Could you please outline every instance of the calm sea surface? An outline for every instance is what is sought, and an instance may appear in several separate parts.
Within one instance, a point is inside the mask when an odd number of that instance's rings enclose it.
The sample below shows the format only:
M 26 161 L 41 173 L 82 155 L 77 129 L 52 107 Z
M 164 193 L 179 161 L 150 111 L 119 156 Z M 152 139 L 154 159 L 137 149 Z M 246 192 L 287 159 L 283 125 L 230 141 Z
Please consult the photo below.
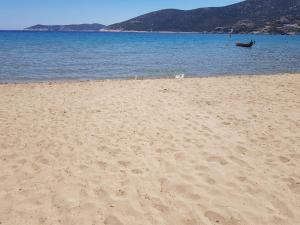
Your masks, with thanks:
M 61 79 L 81 79 L 120 78 L 138 76 L 171 76 L 182 73 L 193 76 L 200 76 L 240 74 L 268 74 L 290 72 L 300 72 L 300 36 L 243 35 L 233 35 L 231 38 L 227 35 L 180 34 L 144 33 L 80 33 L 24 32 L 9 32 L 1 31 L 0 36 L 0 82 L 19 82 Z M 251 39 L 256 40 L 257 45 L 251 49 L 235 47 L 235 41 L 249 42 Z

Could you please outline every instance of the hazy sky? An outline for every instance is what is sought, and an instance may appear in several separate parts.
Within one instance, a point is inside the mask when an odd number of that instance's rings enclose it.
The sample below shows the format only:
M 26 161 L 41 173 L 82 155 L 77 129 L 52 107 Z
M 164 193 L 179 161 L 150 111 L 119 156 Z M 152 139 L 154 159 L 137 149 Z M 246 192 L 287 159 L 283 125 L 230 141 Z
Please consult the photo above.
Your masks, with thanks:
M 107 25 L 114 23 L 123 21 L 142 14 L 152 11 L 167 8 L 189 9 L 212 6 L 222 6 L 238 2 L 242 0 L 0 0 L 0 29 L 22 29 L 25 27 L 37 24 L 61 24 L 84 23 L 93 23 L 95 22 Z

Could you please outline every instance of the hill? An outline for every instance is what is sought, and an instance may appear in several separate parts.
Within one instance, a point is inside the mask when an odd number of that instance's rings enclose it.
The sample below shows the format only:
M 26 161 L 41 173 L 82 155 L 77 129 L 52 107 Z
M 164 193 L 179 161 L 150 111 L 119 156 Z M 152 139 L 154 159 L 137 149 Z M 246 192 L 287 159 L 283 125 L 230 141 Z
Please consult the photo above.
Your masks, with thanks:
M 300 33 L 300 0 L 246 0 L 246 1 L 223 7 L 202 8 L 191 10 L 187 10 L 167 9 L 149 13 L 123 22 L 111 25 L 105 28 L 106 30 L 111 31 L 117 30 L 122 31 L 159 31 L 182 32 L 225 33 L 270 33 L 289 34 Z
M 95 23 L 93 24 L 82 24 L 64 25 L 36 25 L 31 27 L 25 28 L 25 30 L 34 31 L 52 31 L 56 32 L 61 31 L 82 31 L 80 32 L 89 31 L 99 31 L 105 27 L 105 25 Z

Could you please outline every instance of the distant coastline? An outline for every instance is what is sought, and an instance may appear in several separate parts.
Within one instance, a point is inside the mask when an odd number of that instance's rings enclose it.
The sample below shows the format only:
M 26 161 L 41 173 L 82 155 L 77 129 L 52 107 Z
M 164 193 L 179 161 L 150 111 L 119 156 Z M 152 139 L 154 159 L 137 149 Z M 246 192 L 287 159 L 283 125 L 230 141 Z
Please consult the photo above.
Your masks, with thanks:
M 107 30 L 142 31 L 160 31 L 183 32 L 194 32 L 218 34 L 230 33 L 235 34 L 271 34 L 292 35 L 300 33 L 300 0 L 273 0 L 269 1 L 261 0 L 248 0 L 222 7 L 217 7 L 201 8 L 189 10 L 165 9 L 148 13 L 128 20 L 123 22 L 110 25 L 104 28 Z
M 128 20 L 123 22 L 112 24 L 107 26 L 99 23 L 87 24 L 55 25 L 43 25 L 39 24 L 24 29 L 31 31 L 53 31 L 57 32 L 61 31 L 76 32 L 131 32 L 182 33 L 218 34 L 262 34 L 295 35 L 300 34 L 300 0 L 274 0 L 270 1 L 258 0 L 246 0 L 238 3 L 221 7 L 200 8 L 191 10 L 165 9 L 148 13 Z
M 62 30 L 58 31 L 44 30 L 29 29 L 25 28 L 26 29 L 12 30 L 0 30 L 0 32 L 66 32 L 70 33 L 74 32 L 91 33 L 96 32 L 103 33 L 149 33 L 176 34 L 176 33 L 181 34 L 212 34 L 219 35 L 217 34 L 224 35 L 292 35 L 290 36 L 296 35 L 300 35 L 300 33 L 285 33 L 285 34 L 266 32 L 258 32 L 258 31 L 246 33 L 241 32 L 241 33 L 220 32 L 201 32 L 193 31 L 195 32 L 181 31 L 153 31 L 141 30 L 143 31 L 135 30 L 113 30 L 109 29 L 91 30 Z
M 80 24 L 62 25 L 44 25 L 40 24 L 25 28 L 24 30 L 31 31 L 50 31 L 57 32 L 61 31 L 66 32 L 64 31 L 71 32 L 92 32 L 99 31 L 107 26 L 98 23 L 94 23 L 92 24 Z
M 178 33 L 183 34 L 210 34 L 219 35 L 217 34 L 224 35 L 300 35 L 300 33 L 285 33 L 285 34 L 266 32 L 258 32 L 258 31 L 246 33 L 242 32 L 240 33 L 222 32 L 206 32 L 208 31 L 201 32 L 193 31 L 195 32 L 183 31 L 151 31 L 143 30 L 145 31 L 131 30 L 115 30 L 104 29 L 99 31 L 99 32 L 103 32 L 120 33 L 167 33 L 174 34 Z

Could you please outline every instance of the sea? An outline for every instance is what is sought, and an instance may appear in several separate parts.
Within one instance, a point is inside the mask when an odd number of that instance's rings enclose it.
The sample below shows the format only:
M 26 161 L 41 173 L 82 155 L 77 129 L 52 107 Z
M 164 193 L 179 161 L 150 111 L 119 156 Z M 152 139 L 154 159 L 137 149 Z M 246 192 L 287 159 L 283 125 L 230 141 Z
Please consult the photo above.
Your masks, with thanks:
M 213 76 L 294 73 L 300 72 L 300 36 L 262 35 L 236 35 L 185 33 L 176 33 L 110 32 L 41 32 L 19 31 L 0 31 L 0 83 L 29 82 L 60 80 L 74 80 L 109 79 L 172 77 L 179 74 L 185 74 L 185 76 Z M 251 48 L 242 48 L 234 46 L 236 42 L 248 42 L 252 40 L 257 44 Z

